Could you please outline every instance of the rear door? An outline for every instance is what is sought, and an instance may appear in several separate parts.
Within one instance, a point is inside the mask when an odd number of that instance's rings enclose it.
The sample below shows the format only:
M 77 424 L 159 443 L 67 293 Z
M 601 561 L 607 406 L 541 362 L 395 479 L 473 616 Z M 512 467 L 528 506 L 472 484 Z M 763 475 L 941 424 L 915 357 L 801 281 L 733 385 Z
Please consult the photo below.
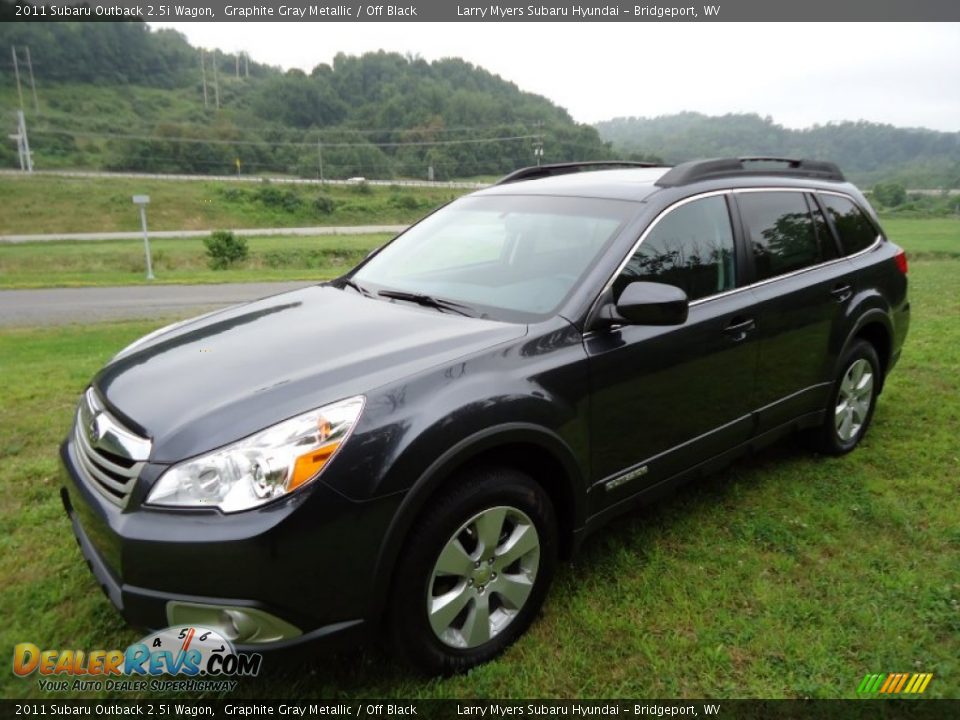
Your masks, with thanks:
M 676 285 L 685 291 L 691 301 L 688 322 L 678 327 L 624 326 L 588 333 L 585 338 L 591 373 L 591 436 L 594 488 L 590 498 L 593 512 L 668 478 L 748 439 L 751 429 L 750 406 L 757 356 L 752 311 L 753 297 L 749 290 L 739 291 L 738 256 L 726 195 L 718 194 L 683 202 L 660 217 L 650 229 L 612 284 L 615 298 L 629 282 L 640 280 Z
M 832 379 L 834 359 L 831 354 L 831 337 L 842 330 L 846 310 L 856 289 L 853 266 L 841 257 L 837 244 L 812 194 L 795 189 L 771 190 L 740 190 L 734 194 L 749 252 L 756 299 L 756 315 L 760 344 L 756 386 L 753 405 L 758 411 L 757 433 L 762 433 L 807 413 L 821 410 L 825 407 Z

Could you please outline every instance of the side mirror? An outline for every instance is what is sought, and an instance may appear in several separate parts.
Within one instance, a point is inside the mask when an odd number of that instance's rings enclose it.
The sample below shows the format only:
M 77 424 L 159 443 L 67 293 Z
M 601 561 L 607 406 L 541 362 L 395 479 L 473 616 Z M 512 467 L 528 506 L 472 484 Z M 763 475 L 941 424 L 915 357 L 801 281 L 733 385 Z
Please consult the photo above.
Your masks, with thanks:
M 688 299 L 684 291 L 674 286 L 660 283 L 636 281 L 629 284 L 625 287 L 615 305 L 616 311 L 626 323 L 638 325 L 667 326 L 683 324 L 687 320 L 689 304 Z

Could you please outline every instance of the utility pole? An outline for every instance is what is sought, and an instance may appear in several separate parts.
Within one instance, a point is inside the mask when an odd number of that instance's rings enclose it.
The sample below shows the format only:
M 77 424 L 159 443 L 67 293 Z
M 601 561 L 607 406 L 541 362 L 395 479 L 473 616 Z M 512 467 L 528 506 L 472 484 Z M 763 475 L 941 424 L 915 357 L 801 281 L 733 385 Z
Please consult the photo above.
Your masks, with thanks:
M 21 172 L 26 170 L 26 166 L 23 149 L 22 138 L 19 126 L 16 134 L 12 134 L 8 135 L 9 138 L 15 140 L 17 144 L 18 158 Z
M 213 56 L 214 87 L 215 93 L 215 101 L 217 112 L 220 108 L 220 99 L 217 60 L 217 49 L 214 49 Z
M 322 154 L 322 143 L 319 139 L 317 145 L 318 147 L 319 179 L 321 183 L 324 183 L 323 157 Z
M 20 164 L 22 170 L 26 169 L 27 172 L 32 173 L 33 171 L 32 156 L 30 151 L 24 113 L 22 109 L 17 111 L 18 119 L 18 150 L 21 156 Z
M 541 166 L 544 151 L 543 148 L 543 136 L 541 131 L 543 125 L 542 121 L 537 121 L 536 125 L 537 129 L 537 134 L 534 143 L 534 154 L 537 160 L 537 167 Z
M 17 54 L 15 46 L 11 46 L 11 50 L 13 59 L 13 66 L 15 74 L 19 101 L 19 106 L 22 112 L 23 106 L 23 101 Z
M 236 79 L 240 79 L 240 56 L 238 52 L 235 56 L 235 75 Z
M 34 75 L 32 67 L 32 61 L 29 46 L 25 46 L 26 58 L 28 67 L 28 71 L 35 113 L 39 113 L 39 108 L 37 95 L 35 87 Z
M 244 58 L 245 77 L 248 79 L 249 77 L 249 56 L 245 50 L 243 54 Z
M 132 198 L 134 204 L 138 206 L 140 215 L 144 242 L 146 273 L 146 278 L 149 282 L 155 279 L 152 267 L 152 262 L 147 225 L 146 212 L 146 206 L 150 201 L 149 195 L 134 195 Z
M 202 47 L 200 50 L 200 60 L 202 76 L 204 105 L 206 110 L 208 107 L 208 101 L 207 82 L 205 66 L 205 51 Z

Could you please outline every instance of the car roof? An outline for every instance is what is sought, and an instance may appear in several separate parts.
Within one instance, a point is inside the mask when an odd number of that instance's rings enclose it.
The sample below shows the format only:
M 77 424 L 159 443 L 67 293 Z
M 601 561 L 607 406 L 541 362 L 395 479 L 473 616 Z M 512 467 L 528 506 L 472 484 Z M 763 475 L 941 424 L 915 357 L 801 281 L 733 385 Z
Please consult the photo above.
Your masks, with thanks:
M 520 181 L 495 185 L 472 194 L 475 196 L 528 194 L 533 195 L 576 196 L 638 201 L 642 200 L 652 193 L 661 189 L 654 183 L 670 170 L 669 166 L 649 168 L 595 170 Z
M 539 195 L 599 198 L 640 202 L 661 191 L 670 190 L 669 197 L 686 196 L 716 190 L 769 187 L 830 190 L 859 194 L 855 187 L 846 181 L 835 165 L 810 161 L 785 161 L 799 164 L 799 169 L 748 169 L 741 167 L 740 171 L 711 173 L 718 163 L 727 165 L 726 170 L 730 170 L 729 164 L 739 160 L 720 160 L 696 161 L 673 167 L 634 167 L 610 169 L 595 169 L 587 162 L 580 171 L 576 171 L 576 164 L 545 166 L 544 170 L 555 167 L 560 169 L 560 174 L 543 176 L 538 172 L 539 168 L 530 168 L 531 178 L 513 178 L 524 171 L 512 174 L 499 183 L 476 192 L 471 196 L 524 195 Z M 833 169 L 825 174 L 820 165 Z M 699 177 L 695 175 L 701 167 L 705 170 Z M 814 169 L 807 170 L 803 163 Z

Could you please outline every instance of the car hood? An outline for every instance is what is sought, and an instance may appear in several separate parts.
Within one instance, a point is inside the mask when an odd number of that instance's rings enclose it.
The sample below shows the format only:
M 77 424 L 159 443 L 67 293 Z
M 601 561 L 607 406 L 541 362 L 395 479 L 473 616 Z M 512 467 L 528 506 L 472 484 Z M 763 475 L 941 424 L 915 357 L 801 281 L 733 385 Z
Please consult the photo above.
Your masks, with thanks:
M 284 419 L 346 397 L 361 394 L 429 368 L 525 335 L 527 326 L 454 315 L 401 302 L 389 302 L 326 286 L 314 286 L 222 310 L 169 328 L 120 353 L 93 381 L 113 412 L 135 431 L 154 440 L 150 461 L 162 463 L 175 462 L 238 440 Z

